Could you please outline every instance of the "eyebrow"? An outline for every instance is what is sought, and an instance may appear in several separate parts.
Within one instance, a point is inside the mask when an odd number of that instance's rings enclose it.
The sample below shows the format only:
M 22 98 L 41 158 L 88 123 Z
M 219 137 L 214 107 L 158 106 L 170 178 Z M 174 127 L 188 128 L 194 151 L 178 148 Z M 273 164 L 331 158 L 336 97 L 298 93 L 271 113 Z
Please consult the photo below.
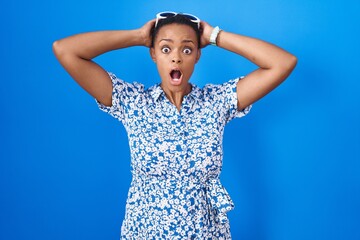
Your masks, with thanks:
M 193 43 L 194 45 L 194 42 L 193 41 L 189 39 L 186 39 L 181 42 L 183 43 Z M 171 43 L 175 42 L 171 39 L 162 39 L 158 42 L 164 41 L 173 42 Z

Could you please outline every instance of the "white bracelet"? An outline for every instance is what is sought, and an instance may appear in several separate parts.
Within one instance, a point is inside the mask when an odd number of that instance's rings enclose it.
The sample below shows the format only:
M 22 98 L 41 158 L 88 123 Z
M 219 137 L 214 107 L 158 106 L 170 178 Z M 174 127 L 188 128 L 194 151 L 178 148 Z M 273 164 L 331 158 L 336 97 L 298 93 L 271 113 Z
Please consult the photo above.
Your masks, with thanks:
M 210 44 L 214 46 L 217 46 L 217 39 L 218 35 L 221 30 L 217 25 L 213 30 L 210 36 Z

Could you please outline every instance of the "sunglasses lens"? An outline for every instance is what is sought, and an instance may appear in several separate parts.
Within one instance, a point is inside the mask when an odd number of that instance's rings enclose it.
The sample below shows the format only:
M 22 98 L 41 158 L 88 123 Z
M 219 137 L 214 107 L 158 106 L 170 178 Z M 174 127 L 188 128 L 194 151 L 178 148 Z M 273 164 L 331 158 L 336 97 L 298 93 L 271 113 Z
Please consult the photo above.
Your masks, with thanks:
M 183 15 L 191 20 L 198 20 L 198 18 L 192 15 L 186 14 L 181 14 Z
M 165 18 L 174 16 L 177 14 L 170 12 L 163 12 L 159 14 L 161 15 L 160 16 Z

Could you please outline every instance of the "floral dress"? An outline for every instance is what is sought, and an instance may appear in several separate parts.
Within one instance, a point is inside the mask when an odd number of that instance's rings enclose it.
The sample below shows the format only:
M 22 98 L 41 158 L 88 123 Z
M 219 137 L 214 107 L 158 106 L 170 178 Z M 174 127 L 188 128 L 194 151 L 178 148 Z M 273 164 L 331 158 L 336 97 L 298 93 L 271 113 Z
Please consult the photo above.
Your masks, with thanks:
M 126 204 L 126 211 L 121 230 L 121 239 L 231 239 L 230 227 L 227 212 L 233 209 L 234 205 L 229 195 L 220 182 L 219 177 L 222 167 L 222 142 L 224 127 L 232 118 L 245 116 L 250 110 L 250 106 L 241 111 L 237 110 L 236 84 L 241 78 L 232 80 L 220 85 L 206 85 L 202 89 L 192 84 L 192 91 L 184 97 L 180 111 L 168 100 L 159 84 L 147 89 L 141 84 L 125 82 L 109 72 L 113 84 L 112 101 L 112 106 L 108 107 L 97 101 L 99 108 L 122 122 L 127 132 L 131 155 L 131 165 L 132 179 Z

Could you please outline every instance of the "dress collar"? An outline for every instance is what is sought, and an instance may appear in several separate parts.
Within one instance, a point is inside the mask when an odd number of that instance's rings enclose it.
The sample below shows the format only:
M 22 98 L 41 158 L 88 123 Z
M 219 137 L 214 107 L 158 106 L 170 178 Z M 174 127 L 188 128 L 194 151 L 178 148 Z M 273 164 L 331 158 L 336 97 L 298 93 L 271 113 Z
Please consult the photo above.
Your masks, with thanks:
M 154 100 L 155 101 L 159 100 L 160 96 L 165 95 L 164 91 L 163 90 L 160 85 L 160 82 L 149 89 L 150 90 L 150 94 L 151 96 Z M 201 91 L 199 87 L 198 87 L 194 84 L 190 83 L 190 84 L 192 88 L 190 93 L 184 96 L 188 98 L 189 97 L 195 100 L 201 97 Z

